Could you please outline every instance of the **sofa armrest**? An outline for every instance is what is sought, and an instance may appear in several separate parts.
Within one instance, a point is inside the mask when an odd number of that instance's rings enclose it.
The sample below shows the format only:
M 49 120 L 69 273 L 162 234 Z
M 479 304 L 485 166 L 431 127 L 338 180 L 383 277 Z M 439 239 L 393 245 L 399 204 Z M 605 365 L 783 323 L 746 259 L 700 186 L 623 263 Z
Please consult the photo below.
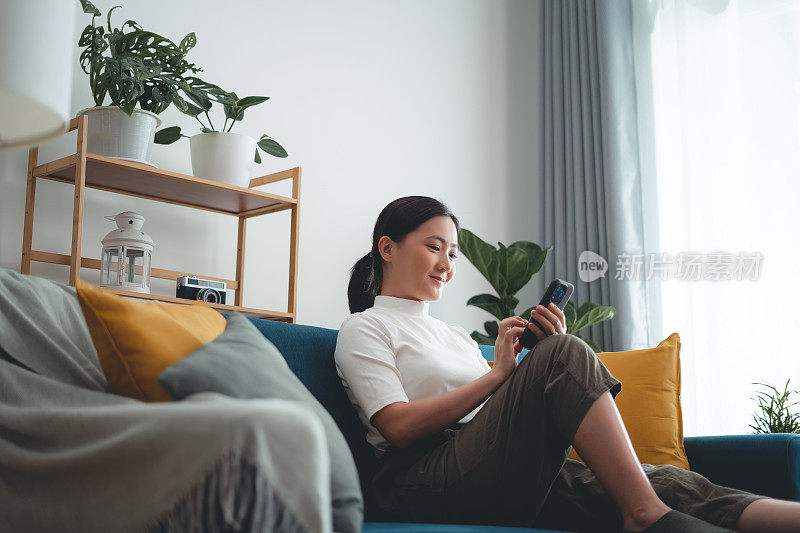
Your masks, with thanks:
M 683 440 L 691 470 L 697 472 L 716 484 L 780 499 L 800 501 L 800 434 L 785 433 L 755 434 L 688 437 Z

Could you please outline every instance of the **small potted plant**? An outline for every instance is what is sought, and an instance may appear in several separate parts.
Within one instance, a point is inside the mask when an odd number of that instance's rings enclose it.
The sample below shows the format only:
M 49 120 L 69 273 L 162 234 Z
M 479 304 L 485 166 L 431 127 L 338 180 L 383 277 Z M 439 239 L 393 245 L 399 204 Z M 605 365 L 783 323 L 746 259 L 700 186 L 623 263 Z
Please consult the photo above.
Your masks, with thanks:
M 478 307 L 496 317 L 497 321 L 488 321 L 483 324 L 487 334 L 476 331 L 471 332 L 471 336 L 478 344 L 493 345 L 496 340 L 499 322 L 510 316 L 514 316 L 519 301 L 514 295 L 531 280 L 532 276 L 540 270 L 552 246 L 545 248 L 529 241 L 517 241 L 508 246 L 498 242 L 499 250 L 465 228 L 460 228 L 458 236 L 458 246 L 462 253 L 490 283 L 497 295 L 485 293 L 474 296 L 467 301 L 467 305 Z M 592 340 L 577 334 L 578 331 L 595 324 L 612 319 L 617 311 L 613 306 L 604 306 L 588 301 L 576 308 L 573 302 L 569 301 L 564 308 L 567 332 L 581 338 L 596 352 L 602 351 L 600 346 Z M 524 310 L 520 316 L 525 319 L 529 319 L 536 304 Z
M 757 392 L 760 412 L 753 415 L 755 425 L 748 425 L 757 433 L 800 433 L 800 413 L 792 413 L 789 408 L 799 404 L 800 402 L 789 403 L 791 394 L 800 394 L 800 391 L 788 389 L 790 380 L 786 381 L 784 391 L 780 391 L 775 387 L 765 383 L 757 382 L 751 383 L 771 389 L 773 393 Z
M 83 49 L 79 57 L 80 66 L 88 76 L 95 106 L 78 112 L 78 116 L 86 114 L 89 118 L 87 140 L 89 152 L 148 164 L 155 133 L 161 122 L 157 115 L 179 99 L 179 87 L 187 72 L 196 73 L 202 70 L 184 58 L 196 43 L 195 33 L 190 33 L 178 44 L 160 35 L 144 30 L 135 21 L 127 20 L 120 29 L 111 26 L 111 14 L 118 6 L 112 7 L 107 14 L 107 27 L 95 25 L 95 18 L 102 14 L 89 0 L 80 0 L 84 13 L 91 14 L 91 23 L 84 28 L 77 44 Z M 103 105 L 108 96 L 111 105 Z
M 245 110 L 268 100 L 267 96 L 248 96 L 240 98 L 235 92 L 228 92 L 217 86 L 194 77 L 189 76 L 180 85 L 181 90 L 192 102 L 187 102 L 181 99 L 175 100 L 175 105 L 184 113 L 196 119 L 200 126 L 201 133 L 190 137 L 182 134 L 180 126 L 167 127 L 156 133 L 154 142 L 158 144 L 170 144 L 183 137 L 189 138 L 193 175 L 244 187 L 248 185 L 253 162 L 262 163 L 259 149 L 275 157 L 284 158 L 289 155 L 280 144 L 267 134 L 263 134 L 258 141 L 249 136 L 230 131 L 234 125 L 243 119 Z M 213 102 L 223 105 L 225 120 L 220 130 L 216 129 L 209 114 Z M 205 115 L 208 125 L 202 121 L 201 115 Z

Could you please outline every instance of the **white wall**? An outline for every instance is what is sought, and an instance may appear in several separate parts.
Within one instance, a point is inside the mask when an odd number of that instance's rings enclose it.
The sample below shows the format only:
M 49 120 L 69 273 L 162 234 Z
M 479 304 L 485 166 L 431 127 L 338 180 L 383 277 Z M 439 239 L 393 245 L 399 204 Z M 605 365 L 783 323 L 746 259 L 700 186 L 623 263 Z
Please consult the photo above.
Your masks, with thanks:
M 254 167 L 254 177 L 301 165 L 303 171 L 299 236 L 298 323 L 337 328 L 348 313 L 346 290 L 351 265 L 369 250 L 372 228 L 381 209 L 396 197 L 425 194 L 445 201 L 464 226 L 493 244 L 537 239 L 537 217 L 532 208 L 539 186 L 538 75 L 538 1 L 517 0 L 425 1 L 352 0 L 240 1 L 226 5 L 206 0 L 136 0 L 113 12 L 116 25 L 130 19 L 177 42 L 188 32 L 195 31 L 199 43 L 187 58 L 205 68 L 199 76 L 241 95 L 270 95 L 270 101 L 251 109 L 233 131 L 257 137 L 266 132 L 287 148 L 289 158 L 264 157 L 264 164 Z M 146 216 L 145 229 L 157 242 L 153 266 L 235 278 L 236 218 L 89 189 L 85 201 L 84 256 L 99 257 L 100 240 L 114 226 L 102 217 L 131 209 Z M 244 306 L 287 310 L 289 215 L 288 211 L 249 220 L 246 256 Z M 26 151 L 0 153 L 0 266 L 19 269 L 25 197 Z M 40 179 L 37 188 L 33 249 L 69 254 L 72 213 L 72 186 Z M 463 255 L 456 278 L 430 312 L 448 323 L 482 331 L 482 323 L 493 317 L 464 303 L 475 294 L 493 291 Z M 153 162 L 161 168 L 191 174 L 188 139 L 154 149 Z M 93 105 L 86 75 L 78 67 L 76 46 L 72 102 L 72 112 Z M 40 147 L 40 161 L 61 157 L 74 149 L 75 134 Z M 34 263 L 30 273 L 66 282 L 68 267 Z M 166 125 L 180 125 L 194 135 L 197 123 L 172 108 L 160 115 Z M 540 296 L 542 280 L 520 291 L 520 312 Z M 174 294 L 174 282 L 154 279 L 154 293 Z M 262 190 L 290 196 L 290 183 L 279 183 Z M 77 17 L 75 40 L 90 18 L 81 13 Z M 82 278 L 97 283 L 99 271 L 83 269 Z M 117 2 L 96 0 L 103 15 Z M 211 118 L 222 123 L 220 109 Z

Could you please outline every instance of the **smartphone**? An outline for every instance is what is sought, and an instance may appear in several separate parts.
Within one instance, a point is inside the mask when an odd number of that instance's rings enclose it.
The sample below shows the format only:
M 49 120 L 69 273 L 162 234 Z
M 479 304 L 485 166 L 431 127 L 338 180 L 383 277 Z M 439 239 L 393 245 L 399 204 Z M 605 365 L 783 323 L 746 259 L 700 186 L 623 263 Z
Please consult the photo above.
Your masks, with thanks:
M 541 300 L 538 304 L 547 308 L 551 302 L 556 304 L 562 311 L 574 291 L 574 287 L 571 283 L 558 279 L 554 279 L 550 284 Z M 530 320 L 526 324 L 524 333 L 519 338 L 520 345 L 525 348 L 531 349 L 539 341 L 534 332 L 527 325 L 531 323 L 545 333 L 547 331 L 535 320 Z

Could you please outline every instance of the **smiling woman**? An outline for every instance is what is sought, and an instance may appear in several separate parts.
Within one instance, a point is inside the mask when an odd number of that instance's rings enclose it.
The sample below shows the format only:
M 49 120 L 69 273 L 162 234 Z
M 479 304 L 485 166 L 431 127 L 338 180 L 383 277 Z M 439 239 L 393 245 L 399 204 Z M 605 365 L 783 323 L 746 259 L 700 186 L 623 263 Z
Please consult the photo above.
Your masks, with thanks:
M 477 343 L 463 327 L 451 325 L 429 314 L 429 301 L 440 299 L 444 286 L 455 278 L 459 221 L 440 201 L 422 196 L 398 198 L 383 209 L 374 227 L 371 251 L 354 265 L 348 290 L 351 313 L 338 328 L 334 358 L 338 375 L 379 461 L 365 489 L 365 520 L 372 522 L 422 522 L 521 526 L 574 531 L 722 532 L 733 526 L 748 505 L 768 497 L 712 484 L 700 474 L 673 466 L 639 463 L 614 400 L 623 387 L 586 343 L 574 335 L 550 333 L 518 364 L 518 340 L 527 326 L 519 316 L 500 321 L 491 368 Z M 775 511 L 774 504 L 760 502 L 755 511 Z M 572 445 L 585 463 L 566 457 Z
M 371 251 L 359 260 L 352 269 L 348 292 L 349 306 L 352 314 L 373 307 L 377 294 L 419 301 L 434 301 L 439 299 L 446 284 L 451 282 L 456 272 L 456 259 L 458 251 L 458 242 L 459 221 L 446 205 L 438 200 L 425 196 L 407 196 L 395 200 L 387 205 L 380 214 L 374 227 Z

